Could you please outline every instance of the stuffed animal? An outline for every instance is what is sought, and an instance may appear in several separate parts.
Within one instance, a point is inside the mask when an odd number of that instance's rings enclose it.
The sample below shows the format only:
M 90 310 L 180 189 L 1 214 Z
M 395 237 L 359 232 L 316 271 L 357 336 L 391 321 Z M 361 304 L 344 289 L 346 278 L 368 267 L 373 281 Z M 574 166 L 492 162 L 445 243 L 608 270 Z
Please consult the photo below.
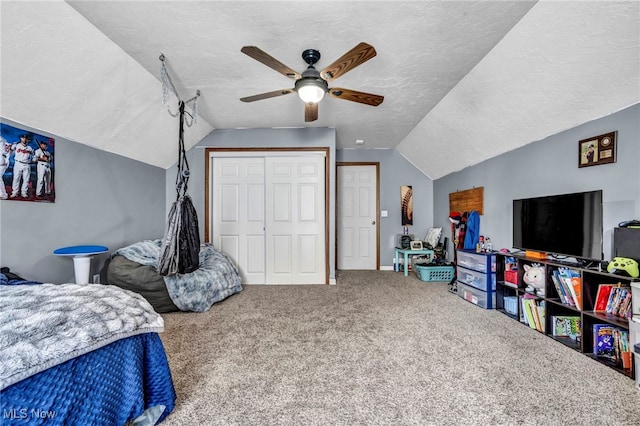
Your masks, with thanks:
M 533 264 L 531 265 L 524 265 L 525 272 L 523 276 L 523 280 L 527 285 L 525 291 L 536 294 L 539 296 L 545 296 L 545 271 L 544 267 L 538 264 Z

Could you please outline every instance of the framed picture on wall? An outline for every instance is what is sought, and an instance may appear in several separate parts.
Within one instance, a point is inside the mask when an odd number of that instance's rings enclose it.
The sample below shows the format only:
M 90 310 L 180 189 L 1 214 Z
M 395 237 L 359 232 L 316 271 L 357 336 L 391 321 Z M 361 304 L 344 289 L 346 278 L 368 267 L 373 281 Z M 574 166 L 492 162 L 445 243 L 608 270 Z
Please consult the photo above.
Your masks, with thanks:
M 401 186 L 401 210 L 402 226 L 413 225 L 413 207 L 412 190 L 412 186 Z
M 55 199 L 54 182 L 54 159 L 55 139 L 37 134 L 33 132 L 14 127 L 4 123 L 0 123 L 0 174 L 2 178 L 0 185 L 0 200 L 43 202 L 53 203 Z
M 612 132 L 579 141 L 579 168 L 617 162 L 616 161 L 616 141 L 617 131 Z

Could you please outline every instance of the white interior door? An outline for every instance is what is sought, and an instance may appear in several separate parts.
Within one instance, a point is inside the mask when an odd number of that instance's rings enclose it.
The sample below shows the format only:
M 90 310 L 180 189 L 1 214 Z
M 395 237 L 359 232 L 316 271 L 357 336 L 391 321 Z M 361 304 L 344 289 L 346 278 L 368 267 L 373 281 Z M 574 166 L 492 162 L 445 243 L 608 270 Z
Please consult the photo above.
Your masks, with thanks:
M 213 158 L 212 211 L 212 242 L 222 251 L 231 257 L 239 269 L 243 283 L 250 284 L 266 284 L 265 260 L 264 173 L 264 158 Z
M 337 214 L 338 238 L 338 249 L 337 268 L 345 270 L 351 269 L 366 270 L 377 270 L 378 257 L 377 192 L 377 167 L 373 165 L 339 165 L 337 169 L 338 191 Z
M 325 158 L 321 156 L 304 156 L 302 157 L 266 157 L 266 238 L 267 244 L 266 259 L 267 282 L 275 284 L 326 284 L 325 233 Z

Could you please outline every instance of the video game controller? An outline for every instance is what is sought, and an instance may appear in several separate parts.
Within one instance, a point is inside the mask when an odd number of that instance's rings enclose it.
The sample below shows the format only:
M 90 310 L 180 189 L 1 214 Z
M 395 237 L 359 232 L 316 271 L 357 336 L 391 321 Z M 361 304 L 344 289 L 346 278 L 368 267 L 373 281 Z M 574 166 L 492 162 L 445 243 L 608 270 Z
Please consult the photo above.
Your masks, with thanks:
M 640 274 L 639 269 L 638 263 L 634 259 L 619 257 L 615 257 L 608 265 L 606 270 L 610 273 L 617 273 L 620 271 L 624 271 L 630 276 L 634 278 L 638 278 Z

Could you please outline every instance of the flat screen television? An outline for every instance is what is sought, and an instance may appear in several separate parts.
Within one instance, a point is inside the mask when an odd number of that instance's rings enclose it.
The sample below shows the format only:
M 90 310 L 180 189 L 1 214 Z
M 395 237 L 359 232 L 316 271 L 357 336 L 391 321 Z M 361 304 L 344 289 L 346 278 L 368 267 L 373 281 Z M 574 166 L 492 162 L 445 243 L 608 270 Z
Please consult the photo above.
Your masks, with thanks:
M 602 248 L 603 242 L 603 219 L 602 190 L 513 200 L 513 247 L 520 249 L 544 252 L 583 259 L 602 260 L 603 256 Z

